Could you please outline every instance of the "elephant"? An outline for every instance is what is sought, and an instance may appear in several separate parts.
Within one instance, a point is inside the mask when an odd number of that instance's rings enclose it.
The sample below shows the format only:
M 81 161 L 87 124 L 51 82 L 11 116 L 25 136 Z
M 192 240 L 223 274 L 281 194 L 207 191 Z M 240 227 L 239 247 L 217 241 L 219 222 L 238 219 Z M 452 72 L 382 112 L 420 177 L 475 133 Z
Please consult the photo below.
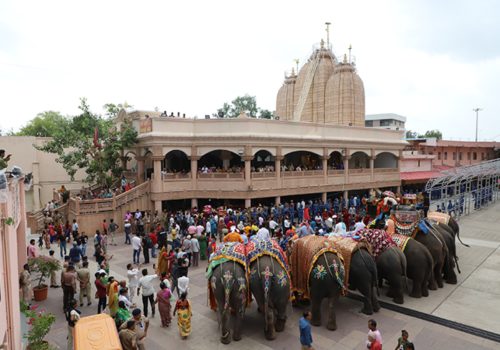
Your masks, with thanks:
M 380 307 L 377 296 L 378 292 L 378 280 L 376 263 L 368 250 L 369 246 L 363 242 L 359 242 L 349 237 L 332 236 L 328 238 L 333 241 L 343 257 L 345 270 L 348 277 L 348 289 L 353 290 L 358 290 L 363 296 L 363 307 L 360 312 L 370 315 L 379 311 Z
M 231 313 L 234 313 L 233 333 L 232 336 L 233 340 L 237 341 L 241 339 L 241 325 L 247 305 L 250 301 L 247 268 L 246 252 L 245 245 L 241 243 L 225 243 L 224 245 L 218 246 L 209 263 L 207 270 L 206 276 L 208 280 L 208 290 L 211 309 L 218 311 L 218 318 L 221 329 L 221 342 L 228 345 L 231 341 L 231 332 L 229 324 L 231 320 Z
M 442 224 L 432 224 L 432 227 L 440 234 L 444 241 L 448 249 L 448 254 L 445 260 L 443 268 L 443 277 L 446 283 L 451 284 L 457 284 L 457 276 L 454 270 L 456 266 L 458 272 L 461 273 L 458 263 L 458 257 L 456 253 L 456 245 L 455 238 L 454 234 L 452 230 L 448 225 Z
M 393 235 L 392 239 L 396 240 L 397 236 L 400 236 L 404 239 L 408 239 L 402 250 L 406 258 L 407 266 L 406 274 L 408 278 L 412 280 L 413 283 L 412 290 L 409 295 L 415 298 L 427 297 L 429 295 L 428 286 L 429 281 L 432 280 L 433 268 L 433 259 L 427 247 L 425 246 L 417 240 L 401 235 Z
M 311 324 L 317 326 L 321 326 L 321 305 L 324 298 L 328 298 L 328 319 L 326 327 L 330 330 L 337 330 L 335 307 L 341 294 L 345 291 L 344 286 L 344 268 L 342 259 L 335 248 L 333 243 L 325 237 L 312 235 L 309 235 L 298 239 L 293 244 L 290 258 L 292 285 L 294 290 L 297 294 L 301 293 L 304 298 L 310 299 L 312 316 Z
M 386 295 L 391 298 L 397 304 L 404 304 L 403 283 L 405 277 L 406 279 L 407 264 L 407 260 L 404 254 L 388 236 L 385 231 L 376 229 L 364 229 L 356 233 L 365 239 L 372 247 L 372 253 L 376 263 L 379 281 L 379 285 L 382 285 L 383 279 L 387 280 L 389 285 L 389 289 Z
M 378 276 L 376 263 L 370 253 L 365 249 L 359 249 L 352 255 L 349 276 L 349 289 L 355 290 L 356 288 L 364 297 L 363 304 L 364 302 L 361 312 L 368 315 L 372 315 L 374 312 L 378 312 L 380 308 L 377 295 L 378 291 Z
M 249 279 L 250 289 L 258 305 L 259 310 L 264 313 L 265 325 L 264 331 L 266 339 L 271 340 L 276 339 L 276 332 L 283 332 L 287 318 L 286 311 L 290 298 L 290 282 L 287 271 L 280 265 L 276 258 L 269 255 L 262 255 L 250 263 L 250 275 Z

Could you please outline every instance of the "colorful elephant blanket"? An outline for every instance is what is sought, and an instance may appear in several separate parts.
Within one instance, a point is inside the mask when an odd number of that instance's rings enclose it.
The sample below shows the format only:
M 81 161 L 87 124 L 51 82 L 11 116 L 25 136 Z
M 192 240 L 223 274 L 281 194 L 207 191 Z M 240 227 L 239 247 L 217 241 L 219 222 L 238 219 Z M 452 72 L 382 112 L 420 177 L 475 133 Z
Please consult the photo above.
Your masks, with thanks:
M 329 273 L 334 275 L 341 288 L 345 291 L 345 274 L 342 255 L 337 250 L 333 242 L 322 236 L 308 235 L 308 236 L 297 239 L 293 246 L 290 260 L 292 283 L 293 287 L 292 290 L 301 294 L 303 298 L 309 298 L 309 284 L 310 276 L 317 279 L 324 279 Z M 329 252 L 338 256 L 341 262 L 340 266 L 335 260 L 326 270 L 321 264 L 313 268 L 316 262 L 323 254 Z
M 391 237 L 391 238 L 396 244 L 400 249 L 403 253 L 409 240 L 412 239 L 411 237 L 403 235 L 397 234 L 393 234 Z
M 450 215 L 446 214 L 447 213 L 435 212 L 428 212 L 427 217 L 429 219 L 442 224 L 448 224 L 450 219 Z
M 287 283 L 291 283 L 289 272 L 289 266 L 287 257 L 279 245 L 274 239 L 263 240 L 253 236 L 246 245 L 247 258 L 249 270 L 251 264 L 260 257 L 264 255 L 267 255 L 273 258 L 281 266 L 283 270 L 276 274 L 277 281 L 281 286 L 285 286 Z M 260 266 L 256 266 L 249 271 L 250 275 L 254 275 L 256 273 L 265 273 L 266 281 L 274 276 L 274 271 L 258 271 Z
M 372 253 L 375 259 L 387 249 L 397 245 L 386 232 L 385 230 L 377 229 L 364 229 L 357 232 L 359 233 L 357 234 L 365 238 L 367 242 L 371 245 L 372 249 Z
M 345 283 L 346 287 L 348 286 L 350 267 L 352 256 L 354 253 L 360 249 L 367 249 L 371 254 L 371 246 L 365 241 L 360 241 L 350 237 L 334 236 L 328 237 L 334 244 L 337 249 L 341 254 L 343 258 L 345 274 Z
M 238 264 L 242 266 L 245 272 L 246 277 L 246 281 L 238 281 L 241 289 L 242 284 L 245 286 L 245 290 L 241 290 L 242 295 L 245 299 L 247 307 L 251 300 L 249 295 L 248 280 L 248 265 L 245 245 L 237 242 L 228 242 L 217 246 L 215 251 L 208 264 L 206 275 L 208 282 L 208 293 L 210 306 L 212 310 L 217 310 L 217 304 L 213 290 L 214 290 L 216 281 L 212 271 L 218 266 L 226 262 L 231 261 L 235 264 Z M 231 287 L 234 282 L 233 271 L 227 270 L 224 273 L 223 279 L 226 285 Z

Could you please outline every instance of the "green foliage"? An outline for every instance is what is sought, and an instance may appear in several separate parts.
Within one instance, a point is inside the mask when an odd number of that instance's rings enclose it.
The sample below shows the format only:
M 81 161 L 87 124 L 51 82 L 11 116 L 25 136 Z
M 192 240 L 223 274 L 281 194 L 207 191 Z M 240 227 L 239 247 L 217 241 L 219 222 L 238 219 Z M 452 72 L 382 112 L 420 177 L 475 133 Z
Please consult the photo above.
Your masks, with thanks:
M 103 186 L 108 186 L 120 177 L 122 171 L 120 158 L 124 150 L 134 145 L 137 141 L 137 132 L 129 121 L 124 121 L 118 131 L 114 125 L 111 117 L 103 118 L 99 115 L 92 113 L 86 99 L 82 97 L 80 107 L 81 113 L 71 119 L 52 136 L 52 140 L 37 148 L 45 152 L 53 153 L 58 156 L 56 161 L 61 163 L 72 180 L 79 169 L 85 169 L 86 175 L 85 182 L 92 184 L 98 183 Z M 94 133 L 97 127 L 98 133 L 98 143 L 94 144 Z
M 29 122 L 23 127 L 14 135 L 21 136 L 30 136 L 47 137 L 51 137 L 56 134 L 71 122 L 59 113 L 60 112 L 48 111 L 45 112 L 39 113 L 36 117 Z
M 61 270 L 61 266 L 60 262 L 56 259 L 45 256 L 38 256 L 40 257 L 32 258 L 28 259 L 28 263 L 31 272 L 36 272 L 40 273 L 40 276 L 37 287 L 47 286 L 44 283 L 46 278 L 50 277 L 51 273 L 57 271 Z
M 429 130 L 424 133 L 426 134 L 420 134 L 411 130 L 407 130 L 406 133 L 406 137 L 407 139 L 424 138 L 436 138 L 437 140 L 441 140 L 442 138 L 442 132 L 438 130 Z
M 51 327 L 56 320 L 56 316 L 51 313 L 48 313 L 44 311 L 38 311 L 36 306 L 32 307 L 28 306 L 25 302 L 21 301 L 21 311 L 25 316 L 30 327 L 30 330 L 24 336 L 28 343 L 30 350 L 50 350 L 56 349 L 44 340 L 49 332 Z
M 270 111 L 265 109 L 261 109 L 257 106 L 256 97 L 245 94 L 247 95 L 237 97 L 230 103 L 224 103 L 222 107 L 217 110 L 217 114 L 226 118 L 235 118 L 239 116 L 243 112 L 247 113 L 250 117 L 254 118 L 273 119 L 274 117 L 274 113 Z
M 118 104 L 108 103 L 103 106 L 104 110 L 106 111 L 105 113 L 109 118 L 113 118 L 116 117 L 121 109 L 133 108 L 133 106 L 128 104 L 126 101 L 122 104 Z

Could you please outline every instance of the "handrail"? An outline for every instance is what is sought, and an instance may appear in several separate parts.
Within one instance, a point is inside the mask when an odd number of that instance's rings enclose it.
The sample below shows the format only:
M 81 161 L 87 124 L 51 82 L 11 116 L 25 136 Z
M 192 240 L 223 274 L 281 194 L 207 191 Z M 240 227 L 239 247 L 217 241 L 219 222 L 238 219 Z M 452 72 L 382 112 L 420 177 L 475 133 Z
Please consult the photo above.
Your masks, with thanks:
M 284 171 L 280 174 L 285 177 L 295 177 L 312 176 L 316 176 L 323 175 L 323 170 L 304 170 L 302 171 Z
M 251 172 L 251 178 L 269 178 L 276 177 L 276 172 L 274 171 L 265 171 L 263 172 Z
M 198 175 L 197 175 L 199 179 L 242 179 L 244 178 L 244 174 L 243 172 L 237 173 L 232 173 L 228 172 L 224 173 L 220 173 L 214 172 L 216 173 L 198 173 Z
M 371 173 L 371 168 L 360 168 L 358 169 L 348 169 L 349 174 L 356 174 L 367 173 Z
M 399 172 L 399 169 L 397 168 L 374 168 L 374 172 L 378 173 L 391 172 Z
M 162 173 L 162 180 L 164 181 L 168 181 L 182 179 L 191 179 L 191 172 L 187 172 L 189 173 Z

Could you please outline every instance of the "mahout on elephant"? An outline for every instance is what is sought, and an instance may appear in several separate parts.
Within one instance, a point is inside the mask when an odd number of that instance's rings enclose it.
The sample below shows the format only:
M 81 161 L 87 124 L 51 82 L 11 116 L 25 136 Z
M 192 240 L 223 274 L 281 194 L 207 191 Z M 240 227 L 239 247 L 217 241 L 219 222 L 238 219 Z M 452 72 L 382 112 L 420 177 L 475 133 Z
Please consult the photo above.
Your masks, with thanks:
M 288 263 L 286 255 L 275 240 L 271 239 L 264 240 L 253 237 L 246 245 L 247 258 L 249 270 L 249 279 L 250 289 L 258 305 L 259 310 L 264 314 L 265 325 L 264 328 L 266 339 L 271 340 L 276 338 L 276 332 L 283 332 L 286 321 L 286 310 L 290 301 L 291 291 L 291 282 Z
M 378 277 L 376 264 L 370 252 L 371 248 L 368 243 L 357 240 L 352 237 L 332 236 L 329 239 L 335 243 L 335 247 L 340 251 L 344 260 L 344 265 L 346 286 L 351 290 L 358 290 L 363 296 L 363 307 L 360 312 L 370 315 L 379 311 L 380 307 L 378 300 Z
M 326 327 L 330 330 L 337 329 L 335 310 L 336 305 L 340 296 L 345 292 L 344 278 L 345 274 L 342 256 L 339 253 L 332 242 L 323 236 L 308 235 L 294 241 L 291 251 L 290 260 L 292 284 L 292 289 L 298 298 L 310 299 L 311 305 L 312 318 L 311 323 L 316 326 L 321 326 L 321 306 L 323 299 L 328 298 L 328 319 Z
M 208 280 L 208 290 L 211 309 L 218 311 L 218 318 L 221 330 L 221 342 L 227 344 L 231 342 L 231 329 L 230 324 L 232 312 L 234 315 L 234 321 L 232 329 L 232 339 L 236 341 L 241 340 L 241 326 L 245 311 L 250 301 L 247 268 L 246 249 L 244 244 L 231 242 L 218 246 L 209 263 L 207 270 L 206 276 Z

